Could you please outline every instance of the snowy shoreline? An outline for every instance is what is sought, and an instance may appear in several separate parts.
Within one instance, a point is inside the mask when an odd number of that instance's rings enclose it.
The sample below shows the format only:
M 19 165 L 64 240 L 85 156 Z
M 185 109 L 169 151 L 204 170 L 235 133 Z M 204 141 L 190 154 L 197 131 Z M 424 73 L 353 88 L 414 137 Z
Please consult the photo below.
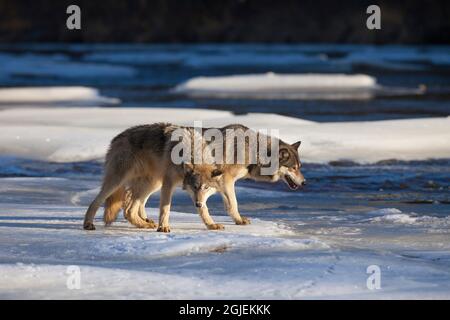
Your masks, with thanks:
M 158 108 L 145 109 L 139 108 L 85 108 L 13 108 L 0 111 L 0 124 L 2 128 L 0 139 L 0 155 L 21 157 L 56 162 L 69 162 L 102 159 L 112 138 L 121 131 L 131 126 L 157 122 L 171 122 L 176 124 L 193 126 L 195 121 L 201 121 L 204 127 L 219 127 L 233 123 L 240 123 L 255 129 L 279 129 L 279 136 L 288 143 L 303 140 L 300 155 L 304 162 L 325 163 L 332 161 L 351 161 L 361 163 L 372 163 L 383 160 L 421 160 L 450 158 L 450 117 L 359 122 L 351 122 L 321 123 L 272 114 L 254 113 L 243 115 L 235 115 L 226 111 L 194 109 Z

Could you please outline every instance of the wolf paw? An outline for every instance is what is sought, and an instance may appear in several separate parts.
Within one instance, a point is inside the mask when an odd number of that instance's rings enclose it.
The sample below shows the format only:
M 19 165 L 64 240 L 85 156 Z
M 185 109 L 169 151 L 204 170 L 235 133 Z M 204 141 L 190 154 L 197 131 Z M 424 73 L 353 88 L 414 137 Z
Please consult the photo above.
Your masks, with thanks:
M 86 222 L 83 227 L 84 227 L 84 230 L 94 230 L 96 229 L 93 223 L 91 222 Z
M 157 224 L 152 220 L 147 218 L 146 220 L 145 218 L 146 224 L 146 228 L 150 229 L 154 229 L 157 228 Z
M 224 230 L 224 226 L 221 224 L 209 224 L 211 225 L 207 225 L 207 228 L 210 230 Z
M 250 219 L 247 218 L 243 216 L 241 216 L 241 220 L 240 222 L 236 222 L 237 225 L 246 225 L 251 224 L 251 223 Z
M 157 232 L 171 233 L 170 232 L 170 227 L 168 226 L 159 226 L 157 230 Z

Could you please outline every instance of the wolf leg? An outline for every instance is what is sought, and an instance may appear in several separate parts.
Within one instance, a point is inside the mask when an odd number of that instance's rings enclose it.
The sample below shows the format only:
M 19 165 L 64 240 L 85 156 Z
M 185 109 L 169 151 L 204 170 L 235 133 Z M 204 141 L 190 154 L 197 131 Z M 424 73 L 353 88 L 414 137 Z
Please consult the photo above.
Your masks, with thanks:
M 161 193 L 160 202 L 160 206 L 159 225 L 157 231 L 160 232 L 170 232 L 169 221 L 169 217 L 172 198 L 174 190 L 176 185 L 173 180 L 169 178 L 165 178 L 162 186 Z
M 121 187 L 124 179 L 121 176 L 120 178 L 116 176 L 111 178 L 106 176 L 100 192 L 94 200 L 90 205 L 85 215 L 84 224 L 84 230 L 95 230 L 95 227 L 93 223 L 94 218 L 97 211 L 100 206 L 104 203 L 106 199 L 114 193 L 117 189 Z
M 206 205 L 202 206 L 204 207 L 198 208 L 197 209 L 197 210 L 202 220 L 205 224 L 208 229 L 211 230 L 223 230 L 224 228 L 225 227 L 221 224 L 216 224 L 212 218 L 209 213 L 209 211 Z
M 129 222 L 138 228 L 146 228 L 144 229 L 156 228 L 156 224 L 153 222 L 149 222 L 145 220 L 142 219 L 139 215 L 140 209 L 142 205 L 142 203 L 140 199 L 135 199 L 127 209 L 127 217 Z
M 145 207 L 146 204 L 151 195 L 160 189 L 161 189 L 161 182 L 158 180 L 147 180 L 147 183 L 143 184 L 142 187 L 143 187 L 142 192 L 142 197 L 141 206 L 139 212 L 139 216 L 144 220 L 150 223 L 154 224 L 154 222 L 150 219 L 148 219 Z
M 126 207 L 124 209 L 124 213 L 127 220 L 134 225 L 139 228 L 156 228 L 156 224 L 151 220 L 148 219 L 145 210 L 145 204 L 147 200 L 152 193 L 157 190 L 157 186 L 148 179 L 146 178 L 140 178 L 132 180 L 126 203 Z
M 241 216 L 238 210 L 238 205 L 235 192 L 235 188 L 234 181 L 225 181 L 224 188 L 222 195 L 223 201 L 227 212 L 233 220 L 237 225 L 245 225 L 250 224 L 250 220 L 248 218 Z
M 104 214 L 103 218 L 104 220 L 105 226 L 109 226 L 116 220 L 119 213 L 122 208 L 123 208 L 124 204 L 125 193 L 126 191 L 124 187 L 120 187 L 110 196 L 105 200 L 104 207 Z
M 137 177 L 132 180 L 129 184 L 129 188 L 127 193 L 126 204 L 124 214 L 125 219 L 129 220 L 129 215 L 131 208 L 137 201 L 142 202 L 141 199 L 146 197 L 146 190 L 149 188 L 147 187 L 150 183 L 147 177 Z M 139 209 L 139 215 L 143 220 L 147 220 L 147 216 L 144 209 L 142 212 L 142 205 Z M 146 199 L 144 203 L 145 206 Z

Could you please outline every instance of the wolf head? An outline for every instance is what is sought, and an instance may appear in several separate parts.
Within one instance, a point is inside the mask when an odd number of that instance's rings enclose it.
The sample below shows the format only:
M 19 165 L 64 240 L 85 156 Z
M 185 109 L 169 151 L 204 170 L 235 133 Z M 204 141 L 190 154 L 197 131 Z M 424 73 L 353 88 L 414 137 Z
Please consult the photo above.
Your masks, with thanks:
M 185 163 L 183 163 L 184 178 L 183 183 L 183 189 L 189 193 L 196 207 L 201 208 L 205 206 L 208 198 L 219 190 L 223 172 L 211 165 L 196 165 Z
M 267 176 L 262 175 L 261 170 L 261 166 L 254 165 L 250 165 L 248 169 L 250 177 L 254 178 L 256 180 L 275 182 L 281 179 L 287 184 L 290 189 L 297 190 L 301 186 L 306 185 L 306 181 L 300 170 L 301 164 L 299 157 L 298 149 L 301 143 L 300 141 L 291 145 L 281 141 L 279 141 L 278 166 L 276 170 L 271 175 Z
M 300 170 L 302 165 L 301 164 L 299 156 L 298 149 L 301 144 L 301 140 L 291 145 L 284 143 L 280 143 L 279 150 L 279 169 L 278 171 L 281 179 L 288 185 L 291 190 L 297 190 L 301 186 L 306 185 L 306 180 Z

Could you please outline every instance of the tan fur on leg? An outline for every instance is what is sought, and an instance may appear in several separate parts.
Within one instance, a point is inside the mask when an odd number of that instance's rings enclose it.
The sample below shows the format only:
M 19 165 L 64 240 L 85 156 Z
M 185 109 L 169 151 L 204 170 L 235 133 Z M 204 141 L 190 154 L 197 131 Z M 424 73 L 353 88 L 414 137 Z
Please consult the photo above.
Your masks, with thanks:
M 129 222 L 138 228 L 145 228 L 147 229 L 152 228 L 156 228 L 156 224 L 152 221 L 147 221 L 142 219 L 139 214 L 142 204 L 139 199 L 134 199 L 126 209 L 126 214 L 125 214 Z
M 159 223 L 157 231 L 160 232 L 166 232 L 164 233 L 170 232 L 169 221 L 169 217 L 172 198 L 173 192 L 176 185 L 175 181 L 169 177 L 165 177 L 161 190 L 160 204 L 160 208 Z
M 125 193 L 125 189 L 126 188 L 122 187 L 117 190 L 109 197 L 106 199 L 104 207 L 104 221 L 106 226 L 110 225 L 116 220 L 120 210 L 122 209 L 124 201 Z
M 248 218 L 241 216 L 238 209 L 238 205 L 235 192 L 235 187 L 233 179 L 226 179 L 224 182 L 224 189 L 222 193 L 223 200 L 227 212 L 232 218 L 234 222 L 238 225 L 246 225 L 250 224 L 250 220 Z
M 206 205 L 202 206 L 204 207 L 198 208 L 197 209 L 197 210 L 202 220 L 205 224 L 208 230 L 224 230 L 224 226 L 221 224 L 219 224 L 215 223 L 211 216 L 210 217 L 209 211 Z
M 138 178 L 131 181 L 130 186 L 125 195 L 124 208 L 124 215 L 127 220 L 134 225 L 139 228 L 156 228 L 156 224 L 152 220 L 148 219 L 145 210 L 145 204 L 149 197 L 153 192 L 157 190 L 158 186 L 156 185 L 150 180 L 146 178 Z

